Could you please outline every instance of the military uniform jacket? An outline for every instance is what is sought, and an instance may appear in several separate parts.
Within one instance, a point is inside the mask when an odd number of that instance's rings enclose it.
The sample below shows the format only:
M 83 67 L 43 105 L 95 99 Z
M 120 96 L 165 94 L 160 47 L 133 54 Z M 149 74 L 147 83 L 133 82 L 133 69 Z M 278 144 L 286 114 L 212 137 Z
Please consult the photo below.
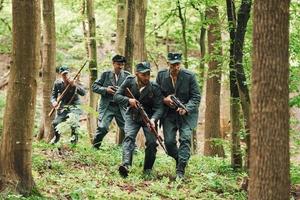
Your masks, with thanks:
M 188 70 L 184 69 L 180 69 L 175 86 L 173 86 L 168 68 L 163 70 L 159 71 L 156 79 L 157 84 L 160 86 L 163 96 L 166 97 L 173 94 L 185 105 L 188 111 L 188 114 L 184 116 L 185 120 L 189 125 L 192 129 L 196 127 L 198 118 L 198 109 L 201 97 L 198 84 L 194 73 Z M 164 105 L 164 117 L 168 117 L 168 114 L 175 113 L 174 109 Z
M 133 118 L 133 120 L 137 121 L 141 121 L 142 120 L 137 110 L 129 107 L 129 97 L 126 96 L 126 88 L 129 88 L 133 95 L 142 105 L 149 118 L 154 118 L 152 119 L 159 120 L 162 116 L 163 112 L 162 95 L 159 86 L 154 82 L 150 81 L 148 85 L 146 85 L 144 89 L 140 92 L 138 88 L 137 79 L 135 76 L 128 76 L 127 78 L 117 91 L 114 97 L 114 100 L 120 104 L 125 105 L 128 107 L 127 112 L 130 112 Z
M 79 84 L 75 84 L 77 85 L 72 87 L 70 86 L 67 92 L 64 96 L 61 101 L 60 108 L 61 108 L 66 105 L 79 105 L 80 103 L 79 95 L 82 96 L 84 96 L 86 92 L 85 93 L 85 89 Z M 67 85 L 64 84 L 63 80 L 59 79 L 54 82 L 54 85 L 52 90 L 51 99 L 50 98 L 51 103 L 53 103 L 58 100 L 57 99 L 62 93 L 67 86 Z
M 106 92 L 107 87 L 110 86 L 117 86 L 119 87 L 124 81 L 129 74 L 130 76 L 130 73 L 126 71 L 122 70 L 119 75 L 118 81 L 115 79 L 113 71 L 109 70 L 102 73 L 100 78 L 93 83 L 92 88 L 93 92 L 97 93 L 101 95 L 101 99 L 99 105 L 99 113 L 100 119 L 104 114 L 109 105 L 109 103 L 114 101 L 113 99 L 113 95 L 110 94 Z M 123 106 L 125 105 L 119 104 L 119 106 L 121 113 L 124 118 L 125 114 L 125 110 L 127 108 Z

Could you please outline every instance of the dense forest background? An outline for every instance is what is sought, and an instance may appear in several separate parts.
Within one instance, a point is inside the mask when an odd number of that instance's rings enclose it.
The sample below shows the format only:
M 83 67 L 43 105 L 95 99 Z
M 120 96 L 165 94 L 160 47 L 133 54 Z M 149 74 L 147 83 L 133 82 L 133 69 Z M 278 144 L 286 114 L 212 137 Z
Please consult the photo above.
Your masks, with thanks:
M 111 69 L 111 57 L 117 53 L 126 55 L 129 51 L 129 36 L 133 38 L 132 62 L 130 68 L 140 61 L 147 60 L 151 61 L 153 81 L 158 70 L 167 67 L 166 56 L 168 52 L 181 52 L 183 56 L 182 66 L 196 72 L 202 94 L 198 124 L 193 137 L 193 155 L 188 167 L 186 180 L 176 181 L 170 167 L 176 164 L 159 149 L 154 174 L 146 177 L 142 175 L 144 141 L 142 135 L 138 136 L 138 148 L 130 177 L 126 180 L 118 176 L 117 168 L 121 160 L 121 149 L 118 145 L 118 131 L 114 123 L 101 151 L 92 150 L 90 142 L 93 126 L 93 120 L 97 117 L 96 106 L 99 97 L 90 94 L 84 97 L 82 108 L 85 113 L 80 120 L 81 126 L 80 141 L 77 146 L 69 145 L 67 136 L 69 129 L 67 122 L 60 130 L 66 133 L 58 145 L 48 145 L 50 132 L 43 120 L 51 107 L 45 108 L 45 99 L 50 96 L 45 91 L 45 85 L 52 85 L 53 78 L 45 79 L 46 54 L 44 49 L 49 38 L 45 36 L 45 20 L 49 11 L 41 6 L 41 49 L 38 69 L 37 100 L 34 112 L 32 151 L 32 175 L 35 183 L 33 192 L 15 190 L 5 190 L 0 194 L 0 198 L 10 199 L 191 199 L 249 199 L 248 189 L 250 142 L 249 134 L 251 102 L 249 98 L 253 96 L 253 69 L 259 74 L 263 72 L 253 64 L 254 41 L 254 3 L 250 0 L 223 1 L 219 0 L 148 0 L 135 1 L 135 22 L 131 25 L 141 32 L 133 32 L 126 37 L 127 17 L 125 0 L 112 1 L 108 0 L 97 1 L 85 0 L 55 0 L 55 61 L 50 67 L 51 73 L 55 75 L 55 67 L 62 65 L 70 66 L 74 75 L 86 60 L 90 61 L 81 74 L 81 80 L 89 92 L 91 82 L 105 70 Z M 273 161 L 273 169 L 277 166 L 287 166 L 290 175 L 288 195 L 292 199 L 300 198 L 300 95 L 299 91 L 300 77 L 300 1 L 291 0 L 289 7 L 289 47 L 289 75 L 288 79 L 289 95 L 289 110 L 290 114 L 288 130 L 277 138 L 272 137 L 272 132 L 266 132 L 264 137 L 271 147 L 280 148 L 284 137 L 289 139 L 289 155 L 285 154 L 281 160 L 291 160 L 290 164 L 280 165 L 274 157 L 282 158 L 276 154 L 269 153 Z M 12 69 L 13 35 L 12 0 L 0 0 L 0 103 L 1 137 L 4 124 L 9 79 Z M 280 176 L 270 172 L 266 181 L 278 183 L 278 188 L 286 188 Z M 274 186 L 271 191 L 279 200 L 285 192 L 279 190 Z M 267 123 L 267 129 L 278 125 Z M 252 195 L 258 191 L 252 184 Z M 210 88 L 219 88 L 219 92 L 214 93 Z M 268 96 L 275 91 L 269 90 L 264 95 Z M 275 66 L 269 74 L 277 72 Z M 94 31 L 91 18 L 95 20 Z M 18 119 L 23 120 L 21 112 Z M 280 22 L 280 16 L 274 20 Z M 275 199 L 270 196 L 263 199 Z M 278 1 L 272 1 L 276 6 Z M 269 48 L 270 53 L 275 49 Z M 272 82 L 275 89 L 277 84 Z

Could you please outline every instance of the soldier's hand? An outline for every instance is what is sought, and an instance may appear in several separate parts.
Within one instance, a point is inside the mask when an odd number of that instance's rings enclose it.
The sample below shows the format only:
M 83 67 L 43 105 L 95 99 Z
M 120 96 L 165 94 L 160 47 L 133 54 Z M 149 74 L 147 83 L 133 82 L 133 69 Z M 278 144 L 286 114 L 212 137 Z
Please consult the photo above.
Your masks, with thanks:
M 129 101 L 130 107 L 138 109 L 137 108 L 138 101 L 136 99 L 130 98 Z
M 185 109 L 181 108 L 178 108 L 177 111 L 179 114 L 180 115 L 185 115 L 187 113 Z
M 68 83 L 69 83 L 71 87 L 75 86 L 75 84 L 74 80 L 68 79 Z
M 175 106 L 174 103 L 171 98 L 171 95 L 169 95 L 163 99 L 164 104 L 165 104 L 170 107 L 174 107 Z
M 106 92 L 110 94 L 114 95 L 116 91 L 114 90 L 113 86 L 109 86 L 106 88 Z
M 56 110 L 58 107 L 58 101 L 57 103 L 56 101 L 52 103 L 52 105 Z
M 151 119 L 149 123 L 148 122 L 147 126 L 151 131 L 151 128 L 155 128 L 155 119 Z

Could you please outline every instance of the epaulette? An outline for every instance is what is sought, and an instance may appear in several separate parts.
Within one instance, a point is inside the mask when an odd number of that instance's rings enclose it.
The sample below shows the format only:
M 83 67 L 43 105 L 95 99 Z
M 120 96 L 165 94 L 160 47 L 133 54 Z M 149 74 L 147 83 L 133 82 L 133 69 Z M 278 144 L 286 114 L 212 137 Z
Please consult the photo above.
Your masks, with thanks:
M 160 86 L 154 81 L 152 81 L 150 82 L 152 87 L 156 88 L 160 88 Z
M 131 73 L 125 70 L 124 69 L 124 73 L 128 75 L 131 75 Z
M 129 77 L 128 75 L 126 79 L 134 79 L 136 77 L 133 75 L 129 75 Z
M 166 69 L 163 69 L 158 72 L 158 75 L 160 73 L 167 72 L 168 71 L 167 67 Z
M 181 69 L 183 73 L 190 75 L 194 75 L 194 72 L 191 71 L 183 68 L 184 69 Z

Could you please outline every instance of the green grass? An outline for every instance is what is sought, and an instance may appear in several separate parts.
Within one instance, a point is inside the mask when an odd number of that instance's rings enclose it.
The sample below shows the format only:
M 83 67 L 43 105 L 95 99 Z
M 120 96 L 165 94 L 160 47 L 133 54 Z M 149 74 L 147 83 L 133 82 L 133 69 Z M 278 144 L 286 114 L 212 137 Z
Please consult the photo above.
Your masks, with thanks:
M 175 179 L 175 162 L 159 149 L 153 173 L 149 175 L 143 175 L 142 170 L 143 166 L 144 150 L 139 150 L 134 154 L 133 163 L 129 177 L 125 179 L 121 178 L 118 173 L 118 166 L 121 162 L 121 148 L 111 143 L 106 142 L 99 151 L 93 150 L 90 145 L 86 136 L 83 136 L 76 147 L 69 145 L 65 136 L 60 144 L 54 146 L 41 142 L 34 142 L 33 147 L 33 175 L 40 195 L 33 195 L 27 198 L 14 195 L 9 195 L 3 199 L 30 199 L 34 200 L 45 199 L 64 199 L 68 200 L 87 199 L 195 199 L 222 200 L 226 199 L 235 200 L 240 200 L 247 199 L 246 191 L 240 191 L 240 184 L 245 174 L 244 172 L 236 172 L 231 168 L 229 159 L 213 158 L 205 157 L 198 155 L 192 156 L 186 171 L 186 179 L 179 181 Z M 293 184 L 299 183 L 299 166 L 292 165 L 291 171 Z
M 246 193 L 239 190 L 239 183 L 245 174 L 241 172 L 234 172 L 230 166 L 230 161 L 217 158 L 208 158 L 197 155 L 191 157 L 186 173 L 186 179 L 182 181 L 175 181 L 175 162 L 161 151 L 159 151 L 156 160 L 153 173 L 147 176 L 142 173 L 144 154 L 144 150 L 139 150 L 135 153 L 132 166 L 129 177 L 125 179 L 121 178 L 118 173 L 118 166 L 121 162 L 121 148 L 111 143 L 104 143 L 103 147 L 98 151 L 93 150 L 88 142 L 87 138 L 83 137 L 75 148 L 66 143 L 66 139 L 62 141 L 63 143 L 53 146 L 42 142 L 33 144 L 33 173 L 37 188 L 41 196 L 22 197 L 10 195 L 6 199 L 111 199 L 211 199 L 246 199 Z

